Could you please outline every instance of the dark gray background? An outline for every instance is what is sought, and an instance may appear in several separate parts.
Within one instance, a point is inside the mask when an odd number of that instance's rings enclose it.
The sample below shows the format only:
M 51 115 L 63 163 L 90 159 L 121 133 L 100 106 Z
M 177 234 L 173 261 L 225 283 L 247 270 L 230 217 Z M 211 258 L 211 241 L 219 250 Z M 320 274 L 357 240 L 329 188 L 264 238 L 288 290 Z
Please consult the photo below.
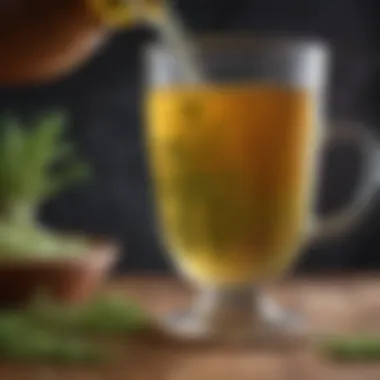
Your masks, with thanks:
M 23 115 L 29 115 L 54 108 L 68 109 L 72 115 L 69 131 L 78 144 L 83 155 L 93 165 L 96 175 L 92 184 L 76 188 L 49 202 L 43 207 L 41 217 L 47 223 L 64 228 L 72 228 L 114 236 L 124 242 L 124 254 L 118 268 L 122 270 L 167 271 L 169 266 L 164 260 L 163 250 L 155 234 L 154 223 L 147 185 L 147 177 L 141 141 L 141 124 L 140 105 L 142 93 L 139 50 L 153 35 L 150 30 L 138 29 L 116 35 L 93 59 L 71 76 L 48 86 L 22 89 L 0 89 L 0 110 L 11 110 Z M 362 121 L 370 125 L 375 130 L 380 128 L 380 114 L 378 103 L 380 99 L 378 47 L 378 13 L 372 0 L 179 0 L 177 5 L 186 22 L 196 31 L 241 30 L 302 34 L 325 38 L 332 44 L 336 52 L 333 72 L 330 113 L 331 117 Z M 380 203 L 376 202 L 365 222 L 354 231 L 338 240 L 312 247 L 305 252 L 300 264 L 300 270 L 320 270 L 380 267 Z M 324 176 L 321 187 L 320 212 L 326 212 L 344 203 L 351 195 L 361 158 L 348 148 L 331 151 L 326 157 Z

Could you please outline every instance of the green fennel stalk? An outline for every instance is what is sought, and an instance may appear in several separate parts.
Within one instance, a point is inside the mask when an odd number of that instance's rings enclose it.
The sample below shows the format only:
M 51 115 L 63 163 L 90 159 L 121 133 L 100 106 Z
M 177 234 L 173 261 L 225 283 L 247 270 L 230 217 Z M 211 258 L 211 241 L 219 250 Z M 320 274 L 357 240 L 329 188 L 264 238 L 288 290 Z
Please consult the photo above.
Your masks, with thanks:
M 51 114 L 39 118 L 31 125 L 25 125 L 15 117 L 8 116 L 1 119 L 0 132 L 0 257 L 13 258 L 23 257 L 26 255 L 48 257 L 65 252 L 82 251 L 86 241 L 80 238 L 68 238 L 57 233 L 53 233 L 38 223 L 37 216 L 38 208 L 42 202 L 60 192 L 75 182 L 85 179 L 89 173 L 88 167 L 77 159 L 71 144 L 63 142 L 64 118 L 62 114 Z M 60 166 L 53 170 L 55 165 Z

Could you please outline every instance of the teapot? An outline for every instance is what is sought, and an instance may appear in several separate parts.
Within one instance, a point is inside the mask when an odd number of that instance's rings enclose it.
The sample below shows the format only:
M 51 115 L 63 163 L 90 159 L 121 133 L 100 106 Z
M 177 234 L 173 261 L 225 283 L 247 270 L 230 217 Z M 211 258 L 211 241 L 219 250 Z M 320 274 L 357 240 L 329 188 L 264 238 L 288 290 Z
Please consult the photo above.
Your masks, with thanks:
M 24 85 L 49 82 L 68 74 L 98 50 L 116 28 L 123 26 L 129 26 L 138 21 L 137 8 L 133 8 L 132 0 L 0 0 L 0 85 Z M 157 4 L 158 0 L 137 0 L 143 5 L 153 9 Z

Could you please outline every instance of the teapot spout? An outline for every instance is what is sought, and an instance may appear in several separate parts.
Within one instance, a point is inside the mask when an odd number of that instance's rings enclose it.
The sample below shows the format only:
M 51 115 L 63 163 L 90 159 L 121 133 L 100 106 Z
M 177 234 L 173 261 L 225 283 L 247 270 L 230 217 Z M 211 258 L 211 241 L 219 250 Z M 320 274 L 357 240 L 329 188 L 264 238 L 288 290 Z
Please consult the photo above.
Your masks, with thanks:
M 87 0 L 89 7 L 94 13 L 100 22 L 105 26 L 118 28 L 123 27 L 130 27 L 137 24 L 145 23 L 150 24 L 155 23 L 156 18 L 159 18 L 164 8 L 165 0 Z

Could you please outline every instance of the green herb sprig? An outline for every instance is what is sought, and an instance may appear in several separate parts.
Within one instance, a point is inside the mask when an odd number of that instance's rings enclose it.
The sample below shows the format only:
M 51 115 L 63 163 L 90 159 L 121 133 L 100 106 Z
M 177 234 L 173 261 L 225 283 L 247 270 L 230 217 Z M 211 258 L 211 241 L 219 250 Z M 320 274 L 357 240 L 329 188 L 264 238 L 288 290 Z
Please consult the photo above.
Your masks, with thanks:
M 124 336 L 125 337 L 149 327 L 150 323 L 148 317 L 132 302 L 126 300 L 119 296 L 105 294 L 94 298 L 86 304 L 73 306 L 61 305 L 56 304 L 44 297 L 38 297 L 28 309 L 0 313 L 0 360 L 14 361 L 20 363 L 30 362 L 72 365 L 81 364 L 90 364 L 95 365 L 110 360 L 107 349 L 96 339 L 102 336 L 109 338 Z
M 56 113 L 40 117 L 31 125 L 24 125 L 17 117 L 8 116 L 3 118 L 0 123 L 0 256 L 9 259 L 23 258 L 27 255 L 35 257 L 50 257 L 64 253 L 84 252 L 87 243 L 86 239 L 63 236 L 42 226 L 38 222 L 36 214 L 41 203 L 73 184 L 89 177 L 89 167 L 76 157 L 73 146 L 63 140 L 65 121 L 63 114 Z
M 82 364 L 99 363 L 107 358 L 102 348 L 78 337 L 64 335 L 57 331 L 44 328 L 38 324 L 34 323 L 21 313 L 14 312 L 0 315 L 0 360 L 23 362 L 44 362 L 64 364 Z
M 350 362 L 367 362 L 380 361 L 380 336 L 353 336 L 349 337 L 332 339 L 324 343 L 321 348 L 322 351 L 325 356 L 335 361 Z
M 3 216 L 7 215 L 10 219 L 16 218 L 18 222 L 25 222 L 36 223 L 29 217 L 34 217 L 34 212 L 41 202 L 61 191 L 68 186 L 87 177 L 89 173 L 88 166 L 76 159 L 71 145 L 62 141 L 65 123 L 64 115 L 59 114 L 52 114 L 41 117 L 31 126 L 23 125 L 19 119 L 9 116 L 2 120 L 0 131 L 0 209 Z M 55 173 L 51 170 L 53 165 L 58 163 L 62 163 L 60 170 Z

